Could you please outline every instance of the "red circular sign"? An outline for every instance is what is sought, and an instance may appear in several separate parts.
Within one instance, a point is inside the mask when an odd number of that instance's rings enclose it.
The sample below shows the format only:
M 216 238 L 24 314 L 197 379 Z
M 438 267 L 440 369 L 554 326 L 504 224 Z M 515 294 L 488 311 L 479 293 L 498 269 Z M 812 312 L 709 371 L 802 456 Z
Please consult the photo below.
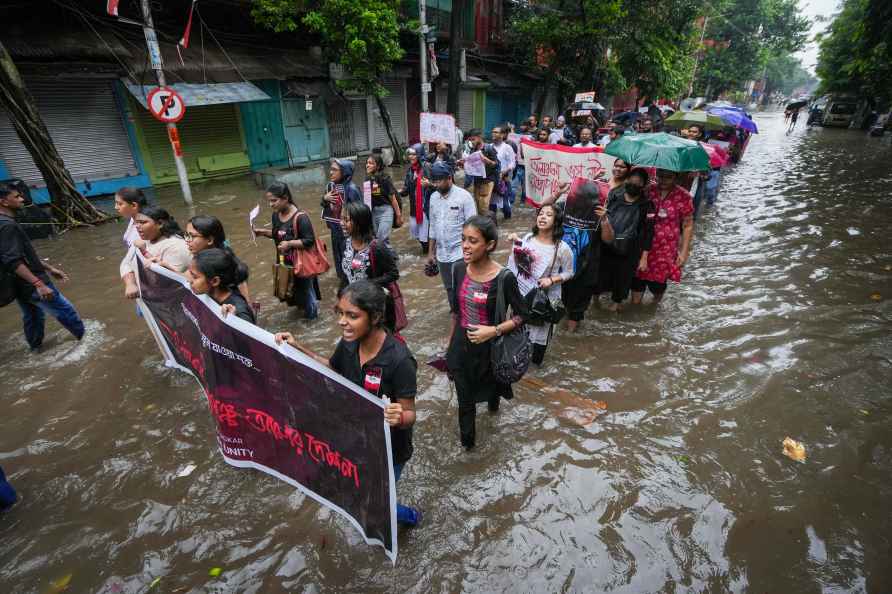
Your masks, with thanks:
M 173 89 L 169 87 L 157 87 L 148 94 L 147 101 L 149 110 L 156 119 L 166 123 L 174 123 L 180 121 L 183 117 L 185 113 L 185 104 L 181 96 Z

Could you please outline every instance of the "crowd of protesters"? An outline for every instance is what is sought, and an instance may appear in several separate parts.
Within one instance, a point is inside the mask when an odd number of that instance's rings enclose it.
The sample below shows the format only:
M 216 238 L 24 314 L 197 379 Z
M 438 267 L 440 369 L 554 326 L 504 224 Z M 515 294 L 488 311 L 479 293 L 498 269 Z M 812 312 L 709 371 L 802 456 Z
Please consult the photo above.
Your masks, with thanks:
M 606 145 L 629 133 L 646 134 L 660 129 L 660 119 L 648 112 L 628 126 L 612 122 L 600 127 L 594 117 L 569 125 L 563 116 L 532 116 L 516 128 L 508 123 L 489 130 L 489 141 L 476 129 L 457 136 L 456 144 L 414 145 L 407 149 L 407 167 L 401 188 L 390 178 L 380 155 L 369 156 L 365 163 L 368 202 L 353 180 L 354 161 L 343 159 L 330 161 L 329 180 L 321 199 L 323 221 L 331 233 L 330 265 L 340 282 L 335 314 L 342 337 L 330 358 L 321 357 L 300 344 L 300 337 L 282 331 L 275 340 L 289 343 L 361 386 L 391 399 L 383 414 L 391 429 L 397 479 L 412 455 L 417 363 L 400 332 L 408 323 L 399 288 L 399 257 L 389 237 L 404 224 L 426 258 L 424 274 L 439 278 L 452 315 L 443 365 L 457 389 L 459 441 L 468 450 L 476 446 L 476 404 L 486 402 L 491 413 L 498 411 L 501 398 L 512 398 L 512 385 L 496 376 L 491 351 L 494 340 L 518 331 L 528 333 L 532 363 L 542 365 L 560 319 L 566 317 L 566 330 L 576 331 L 590 305 L 604 294 L 607 309 L 618 311 L 627 303 L 638 305 L 648 290 L 658 304 L 671 282 L 679 282 L 692 250 L 693 219 L 701 201 L 715 203 L 720 172 L 704 172 L 692 197 L 688 176 L 665 170 L 650 170 L 616 159 L 609 179 L 563 185 L 534 212 L 527 233 L 500 233 L 497 220 L 512 218 L 518 197 L 523 197 L 523 168 L 515 134 L 540 142 L 585 148 Z M 141 191 L 125 187 L 114 196 L 117 213 L 128 220 L 120 273 L 125 298 L 139 297 L 134 254 L 187 278 L 194 293 L 207 295 L 227 314 L 256 324 L 247 268 L 234 254 L 219 218 L 208 215 L 194 216 L 183 230 L 164 208 L 149 205 Z M 24 199 L 13 186 L 0 185 L 0 246 L 5 284 L 10 284 L 22 312 L 27 343 L 33 351 L 42 348 L 44 313 L 50 313 L 79 340 L 84 334 L 83 321 L 51 280 L 68 278 L 64 271 L 42 262 L 14 217 Z M 273 240 L 277 264 L 293 268 L 310 255 L 325 257 L 310 216 L 296 204 L 287 184 L 276 182 L 264 194 L 272 212 L 269 226 L 256 226 L 254 234 Z M 322 297 L 316 273 L 293 277 L 279 300 L 302 311 L 307 320 L 317 318 Z M 478 151 L 483 164 L 483 176 L 461 175 L 465 158 Z M 399 505 L 399 522 L 412 526 L 421 521 L 420 511 Z M 0 508 L 16 500 L 0 474 Z M 598 221 L 593 230 L 566 224 L 565 213 L 575 218 Z M 498 262 L 493 255 L 500 241 L 511 242 L 507 262 Z M 702 128 L 692 125 L 681 134 L 697 141 L 706 139 Z M 376 382 L 364 381 L 371 367 L 379 374 Z

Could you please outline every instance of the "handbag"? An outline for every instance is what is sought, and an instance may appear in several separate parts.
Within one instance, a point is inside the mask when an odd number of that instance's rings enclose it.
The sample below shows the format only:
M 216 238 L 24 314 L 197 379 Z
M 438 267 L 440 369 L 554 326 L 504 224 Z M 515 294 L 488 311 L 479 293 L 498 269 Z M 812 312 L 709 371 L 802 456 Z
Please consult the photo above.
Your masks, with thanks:
M 291 300 L 294 294 L 295 275 L 293 267 L 284 263 L 284 257 L 280 255 L 278 261 L 272 265 L 274 289 L 274 296 L 283 302 Z
M 532 352 L 528 330 L 524 324 L 507 334 L 500 335 L 493 339 L 490 354 L 493 374 L 497 382 L 504 384 L 512 384 L 520 380 L 529 368 Z M 497 277 L 497 293 L 494 326 L 504 322 L 507 312 L 504 291 L 504 279 L 509 271 L 504 268 Z
M 566 312 L 561 300 L 555 300 L 553 303 L 548 294 L 548 290 L 536 286 L 525 295 L 525 301 L 530 311 L 529 323 L 536 325 L 540 325 L 548 323 L 555 324 L 561 321 Z M 559 242 L 555 247 L 554 255 L 546 276 L 551 277 L 558 252 L 560 246 Z
M 308 248 L 292 250 L 291 255 L 293 266 L 293 275 L 300 278 L 311 278 L 327 272 L 331 266 L 328 260 L 327 253 L 327 248 L 322 240 L 317 237 L 313 246 Z M 297 220 L 301 215 L 305 216 L 309 219 L 309 215 L 303 211 L 299 211 L 293 219 L 293 233 L 296 238 L 298 234 L 297 225 Z
M 388 311 L 388 321 L 392 324 L 394 333 L 397 333 L 408 326 L 408 321 L 403 297 L 398 282 L 394 281 L 384 287 L 388 294 L 388 310 L 392 308 L 392 312 Z M 377 245 L 377 238 L 369 244 L 369 254 L 370 266 L 372 270 L 377 270 L 376 263 L 375 253 Z

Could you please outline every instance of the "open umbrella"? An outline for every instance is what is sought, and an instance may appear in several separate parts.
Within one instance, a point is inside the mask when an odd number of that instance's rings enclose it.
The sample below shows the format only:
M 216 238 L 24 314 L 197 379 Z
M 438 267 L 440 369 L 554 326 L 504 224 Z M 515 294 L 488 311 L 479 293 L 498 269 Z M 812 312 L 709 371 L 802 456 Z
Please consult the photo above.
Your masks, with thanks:
M 758 134 L 758 129 L 754 121 L 747 116 L 742 110 L 732 109 L 721 107 L 708 108 L 707 113 L 714 115 L 722 119 L 727 124 L 745 130 L 749 132 Z
M 788 110 L 793 110 L 800 109 L 808 104 L 808 100 L 798 100 L 788 104 L 785 109 Z
M 704 111 L 690 111 L 686 112 L 682 111 L 676 113 L 664 120 L 664 125 L 675 128 L 683 128 L 692 125 L 699 125 L 705 130 L 722 130 L 726 125 L 721 118 L 710 114 Z
M 654 167 L 678 172 L 685 171 L 705 171 L 710 169 L 709 157 L 705 149 L 697 142 L 664 133 L 655 133 L 651 134 L 625 135 L 608 144 L 604 153 L 620 158 L 632 165 L 646 167 Z
M 700 142 L 700 144 L 706 152 L 709 158 L 709 164 L 711 168 L 718 168 L 723 167 L 728 164 L 730 158 L 727 152 L 722 148 L 720 146 L 703 142 Z

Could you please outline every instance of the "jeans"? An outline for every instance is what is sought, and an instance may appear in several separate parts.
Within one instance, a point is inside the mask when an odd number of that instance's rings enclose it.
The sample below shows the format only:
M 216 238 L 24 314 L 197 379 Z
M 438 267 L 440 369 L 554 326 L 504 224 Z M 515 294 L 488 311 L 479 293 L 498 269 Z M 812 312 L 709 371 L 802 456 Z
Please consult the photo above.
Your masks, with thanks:
M 18 297 L 16 300 L 22 312 L 24 332 L 27 341 L 31 349 L 39 348 L 43 343 L 45 332 L 45 312 L 50 313 L 55 319 L 80 341 L 86 331 L 84 325 L 73 305 L 58 290 L 52 282 L 47 281 L 45 285 L 54 291 L 54 299 L 46 301 L 42 300 L 34 289 L 28 298 Z
M 342 269 L 341 265 L 346 247 L 346 238 L 340 225 L 332 223 L 327 223 L 331 234 L 332 256 L 333 261 L 332 265 L 343 285 L 348 283 L 346 275 Z
M 0 511 L 4 511 L 16 503 L 18 497 L 14 489 L 6 479 L 3 469 L 0 466 Z
M 713 169 L 707 182 L 706 183 L 706 191 L 705 196 L 707 205 L 711 206 L 715 204 L 721 181 L 721 169 Z
M 376 238 L 380 241 L 388 241 L 392 228 L 394 215 L 394 211 L 392 205 L 383 205 L 373 207 L 373 222 Z
M 415 526 L 421 521 L 421 513 L 414 508 L 397 503 L 397 523 L 409 526 Z M 394 464 L 394 476 L 396 481 L 398 482 L 406 463 L 402 464 Z

